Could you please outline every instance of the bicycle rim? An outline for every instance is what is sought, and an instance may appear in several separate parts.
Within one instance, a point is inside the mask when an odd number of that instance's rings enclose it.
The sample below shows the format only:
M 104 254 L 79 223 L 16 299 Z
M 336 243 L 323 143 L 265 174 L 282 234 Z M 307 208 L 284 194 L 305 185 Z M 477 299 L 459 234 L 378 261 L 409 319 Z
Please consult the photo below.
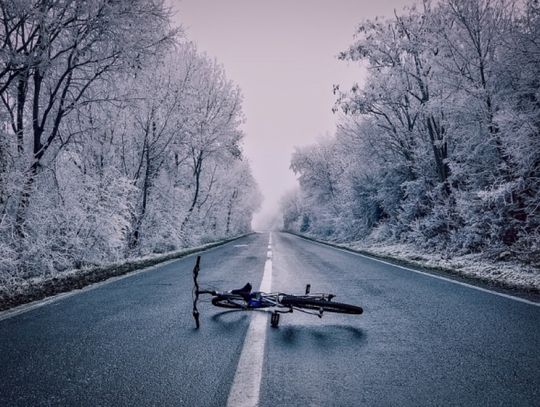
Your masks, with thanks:
M 236 309 L 246 309 L 247 305 L 242 297 L 238 295 L 230 294 L 232 295 L 220 295 L 212 298 L 212 304 L 218 307 Z
M 284 296 L 281 300 L 282 305 L 312 310 L 318 310 L 322 309 L 323 311 L 328 312 L 350 314 L 362 314 L 363 310 L 361 307 L 353 305 L 347 304 L 324 300 L 312 299 L 290 296 Z

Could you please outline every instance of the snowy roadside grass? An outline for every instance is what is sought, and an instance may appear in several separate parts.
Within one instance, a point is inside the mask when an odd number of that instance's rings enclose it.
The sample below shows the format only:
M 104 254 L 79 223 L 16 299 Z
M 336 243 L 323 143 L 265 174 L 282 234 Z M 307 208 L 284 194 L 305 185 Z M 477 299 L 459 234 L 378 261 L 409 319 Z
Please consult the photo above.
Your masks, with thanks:
M 51 275 L 40 276 L 27 279 L 18 278 L 0 277 L 0 311 L 58 294 L 80 288 L 102 281 L 161 263 L 166 261 L 180 258 L 234 241 L 250 234 L 244 234 L 233 238 L 216 241 L 192 248 L 181 249 L 163 254 L 146 256 L 139 258 L 126 260 L 120 263 L 113 263 L 99 266 L 68 270 Z
M 397 243 L 386 244 L 360 241 L 344 243 L 326 241 L 304 235 L 298 235 L 305 238 L 378 258 L 388 260 L 403 265 L 407 265 L 435 271 L 439 271 L 478 281 L 508 289 L 512 289 L 535 293 L 540 293 L 540 269 L 531 265 L 525 264 L 515 260 L 489 260 L 481 253 L 462 255 L 456 255 L 452 257 L 434 252 L 430 253 L 423 252 L 419 248 L 409 244 Z
M 362 242 L 353 242 L 343 246 L 354 250 L 381 257 L 397 260 L 405 260 L 412 265 L 443 271 L 471 279 L 477 280 L 511 289 L 516 289 L 540 293 L 540 270 L 532 266 L 515 261 L 489 261 L 480 253 L 461 255 L 450 257 L 436 253 L 426 253 L 411 245 L 399 243 L 391 244 L 377 244 L 367 245 Z

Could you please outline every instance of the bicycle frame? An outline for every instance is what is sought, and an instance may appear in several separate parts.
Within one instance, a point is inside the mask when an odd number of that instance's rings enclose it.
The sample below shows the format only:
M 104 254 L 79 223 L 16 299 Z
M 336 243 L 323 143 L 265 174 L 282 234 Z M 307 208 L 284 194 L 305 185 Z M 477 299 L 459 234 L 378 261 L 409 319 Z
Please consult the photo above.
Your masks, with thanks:
M 347 304 L 342 304 L 330 302 L 336 296 L 332 294 L 310 294 L 310 284 L 306 285 L 305 295 L 291 295 L 279 292 L 271 293 L 259 292 L 261 291 L 251 292 L 251 286 L 249 283 L 241 289 L 222 292 L 211 290 L 201 290 L 198 283 L 198 276 L 200 269 L 200 256 L 197 256 L 196 262 L 193 272 L 193 278 L 194 284 L 193 293 L 193 309 L 192 313 L 196 323 L 196 327 L 199 328 L 199 312 L 197 306 L 199 295 L 206 294 L 213 297 L 212 304 L 219 307 L 230 308 L 236 309 L 242 311 L 262 311 L 271 313 L 271 327 L 278 327 L 280 313 L 291 313 L 295 310 L 322 318 L 324 309 L 330 310 L 330 312 L 341 312 L 357 314 L 363 313 L 361 307 L 352 306 Z M 343 307 L 348 307 L 344 311 Z

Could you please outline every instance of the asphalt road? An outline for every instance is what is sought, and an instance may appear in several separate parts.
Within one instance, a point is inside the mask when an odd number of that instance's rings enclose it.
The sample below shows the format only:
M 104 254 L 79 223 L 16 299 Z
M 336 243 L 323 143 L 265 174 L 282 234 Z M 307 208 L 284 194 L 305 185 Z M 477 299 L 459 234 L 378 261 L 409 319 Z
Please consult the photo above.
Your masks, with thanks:
M 278 329 L 267 327 L 259 401 L 260 406 L 406 406 L 441 405 L 500 406 L 540 405 L 540 307 L 409 271 L 285 234 L 273 233 L 272 252 L 272 290 L 301 293 L 309 282 L 313 292 L 333 292 L 339 296 L 335 300 L 360 305 L 365 309 L 362 316 L 328 314 L 321 319 L 296 312 L 282 316 Z M 252 315 L 246 312 L 223 312 L 207 303 L 200 305 L 202 329 L 195 330 L 191 314 L 191 271 L 196 257 L 192 256 L 158 266 L 149 271 L 96 287 L 0 321 L 0 406 L 226 406 Z M 260 285 L 267 256 L 268 234 L 255 234 L 202 253 L 201 283 L 220 289 L 238 288 L 248 281 L 255 287 Z

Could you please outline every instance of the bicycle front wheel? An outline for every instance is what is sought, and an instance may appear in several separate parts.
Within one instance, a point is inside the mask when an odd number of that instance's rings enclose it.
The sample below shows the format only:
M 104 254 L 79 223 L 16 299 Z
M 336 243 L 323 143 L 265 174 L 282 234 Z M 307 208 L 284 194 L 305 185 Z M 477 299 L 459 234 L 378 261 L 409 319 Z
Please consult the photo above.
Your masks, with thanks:
M 324 300 L 292 296 L 284 296 L 280 301 L 282 305 L 312 310 L 321 310 L 328 312 L 351 314 L 362 314 L 363 310 L 361 307 L 348 304 L 341 303 Z
M 222 294 L 224 295 L 219 295 L 213 298 L 212 299 L 212 304 L 218 307 L 234 309 L 246 309 L 247 305 L 245 301 L 242 296 L 231 294 Z

